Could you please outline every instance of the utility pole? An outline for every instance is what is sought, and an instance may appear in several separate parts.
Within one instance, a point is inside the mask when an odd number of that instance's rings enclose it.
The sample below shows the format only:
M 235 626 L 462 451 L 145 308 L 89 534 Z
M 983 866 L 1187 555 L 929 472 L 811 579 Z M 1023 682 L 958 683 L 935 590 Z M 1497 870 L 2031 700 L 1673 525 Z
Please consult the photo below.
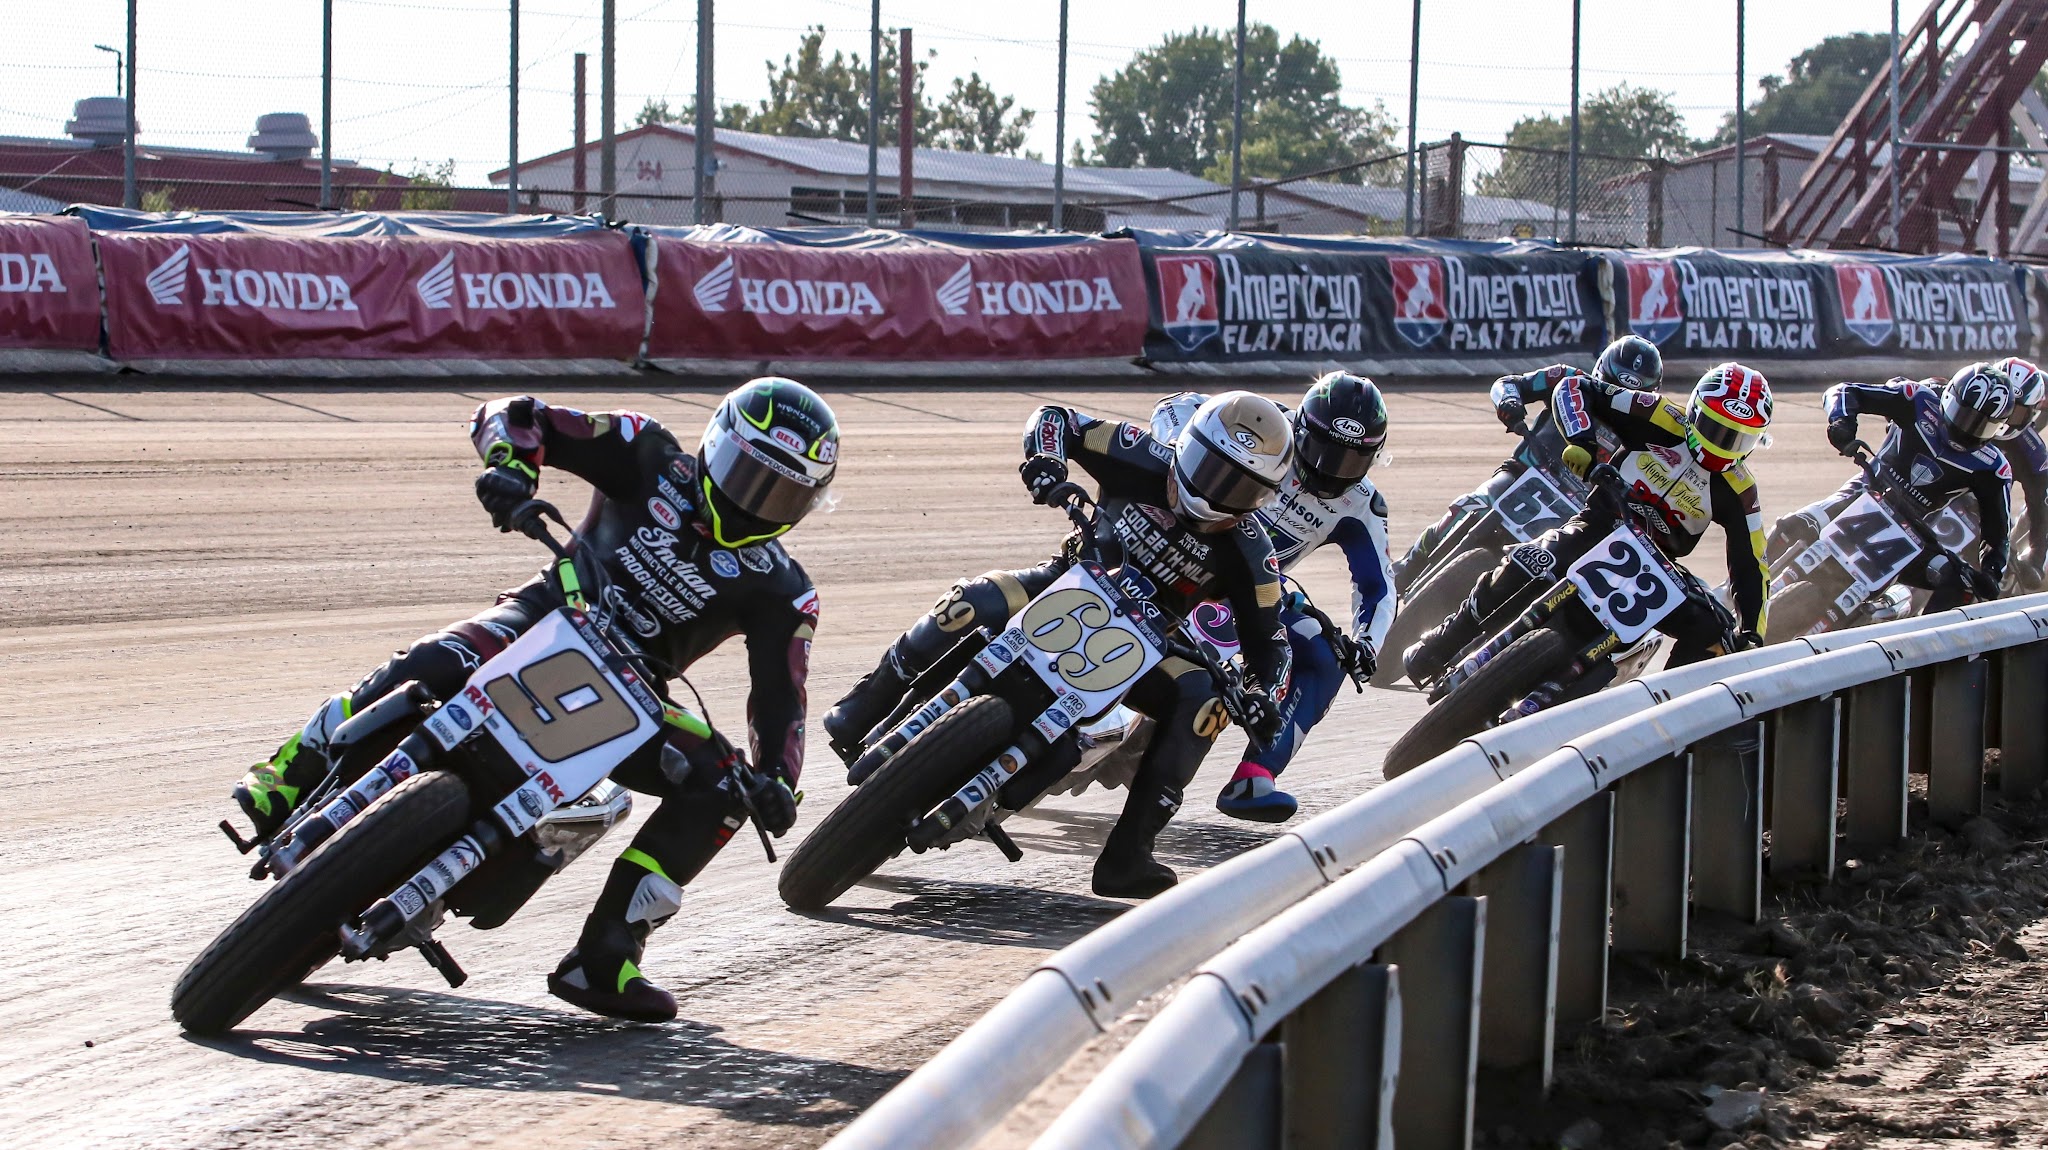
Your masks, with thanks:
M 321 124 L 321 165 L 319 205 L 324 211 L 335 207 L 332 192 L 332 98 L 333 0 L 323 0 L 322 7 Z
M 519 0 L 509 0 L 509 56 L 508 153 L 507 214 L 519 214 L 519 147 L 518 124 L 519 96 Z
M 1576 245 L 1579 241 L 1580 202 L 1581 118 L 1580 112 L 1581 90 L 1581 0 L 1573 0 L 1572 10 L 1571 85 L 1571 110 L 1570 114 L 1568 195 L 1569 199 L 1568 243 Z
M 137 184 L 136 157 L 137 117 L 136 113 L 137 59 L 137 7 L 139 0 L 127 0 L 126 57 L 129 72 L 126 92 L 124 153 L 123 160 L 123 206 L 130 209 L 139 208 L 139 194 Z
M 1241 222 L 1240 200 L 1242 183 L 1241 174 L 1244 63 L 1246 27 L 1246 0 L 1238 0 L 1233 92 L 1233 121 L 1231 161 L 1231 200 L 1228 215 L 1228 231 L 1236 232 Z
M 913 43 L 912 29 L 906 27 L 899 30 L 899 226 L 905 230 L 916 227 L 916 215 L 914 204 L 914 148 L 916 132 L 915 125 Z
M 1407 148 L 1404 207 L 1404 235 L 1415 235 L 1415 214 L 1418 158 L 1416 121 L 1418 116 L 1420 19 L 1423 0 L 1414 0 L 1411 18 L 1410 88 L 1408 105 Z
M 1734 247 L 1743 247 L 1747 243 L 1746 190 L 1746 88 L 1744 69 L 1745 0 L 1736 0 L 1736 59 L 1735 64 L 1736 86 L 1735 130 L 1735 198 L 1736 234 Z
M 699 0 L 697 26 L 698 37 L 697 88 L 694 138 L 693 219 L 698 226 L 714 222 L 709 200 L 714 190 L 715 153 L 714 17 L 714 0 Z
M 1069 0 L 1060 0 L 1059 12 L 1057 81 L 1055 139 L 1055 156 L 1051 227 L 1055 232 L 1064 228 L 1064 189 L 1069 10 Z
M 585 211 L 587 184 L 587 126 L 586 117 L 587 95 L 587 53 L 574 53 L 573 108 L 574 146 L 572 169 L 572 212 L 579 214 Z
M 870 48 L 868 98 L 868 156 L 865 213 L 866 225 L 872 229 L 878 225 L 877 185 L 878 175 L 879 116 L 879 82 L 881 45 L 880 0 L 871 0 Z
M 1894 250 L 1901 245 L 1901 176 L 1900 167 L 1903 155 L 1900 145 L 1900 79 L 1901 53 L 1898 0 L 1892 0 L 1891 7 L 1889 86 L 1889 154 L 1888 158 L 1891 241 Z
M 616 29 L 616 0 L 602 0 L 601 15 L 600 72 L 600 178 L 601 210 L 608 218 L 616 214 L 617 175 L 615 129 L 616 117 L 615 51 Z

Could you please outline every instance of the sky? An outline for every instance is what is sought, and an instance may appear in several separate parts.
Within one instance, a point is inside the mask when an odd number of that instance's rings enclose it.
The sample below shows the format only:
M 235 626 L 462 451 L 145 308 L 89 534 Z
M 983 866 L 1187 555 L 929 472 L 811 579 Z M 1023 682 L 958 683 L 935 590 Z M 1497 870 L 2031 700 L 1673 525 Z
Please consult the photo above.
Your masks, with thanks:
M 453 159 L 458 183 L 481 184 L 507 160 L 508 0 L 335 0 L 335 155 L 401 171 Z M 320 0 L 271 0 L 256 17 L 246 0 L 140 0 L 138 113 L 142 141 L 241 150 L 260 112 L 303 111 L 319 123 Z M 1570 106 L 1570 0 L 1423 0 L 1418 134 L 1497 142 L 1518 118 Z M 1588 94 L 1623 81 L 1669 92 L 1694 135 L 1709 135 L 1735 103 L 1735 0 L 1583 0 L 1583 86 Z M 1049 158 L 1053 150 L 1058 0 L 1015 0 L 987 5 L 956 0 L 882 0 L 883 27 L 912 27 L 919 55 L 936 48 L 926 85 L 934 96 L 971 71 L 1038 114 L 1026 147 Z M 114 58 L 93 46 L 123 47 L 125 0 L 69 0 L 15 12 L 0 43 L 0 135 L 61 136 L 74 99 L 114 92 Z M 1405 126 L 1411 0 L 1249 0 L 1249 18 L 1316 41 L 1340 64 L 1347 103 L 1382 103 Z M 591 135 L 597 124 L 598 0 L 522 0 L 520 151 L 529 158 L 568 147 L 573 139 L 572 54 L 589 52 Z M 868 5 L 864 0 L 783 0 L 744 6 L 726 0 L 714 15 L 718 101 L 757 101 L 768 91 L 763 61 L 790 53 L 809 24 L 827 27 L 826 47 L 866 52 Z M 1236 6 L 1216 0 L 1118 0 L 1071 6 L 1068 138 L 1091 136 L 1089 87 L 1169 31 L 1234 24 Z M 694 90 L 696 0 L 617 0 L 619 128 L 651 97 L 680 108 Z M 1888 0 L 1749 3 L 1745 53 L 1752 100 L 1758 76 L 1781 71 L 1792 56 L 1828 35 L 1889 28 Z M 1919 10 L 1908 1 L 1901 16 L 1908 26 Z

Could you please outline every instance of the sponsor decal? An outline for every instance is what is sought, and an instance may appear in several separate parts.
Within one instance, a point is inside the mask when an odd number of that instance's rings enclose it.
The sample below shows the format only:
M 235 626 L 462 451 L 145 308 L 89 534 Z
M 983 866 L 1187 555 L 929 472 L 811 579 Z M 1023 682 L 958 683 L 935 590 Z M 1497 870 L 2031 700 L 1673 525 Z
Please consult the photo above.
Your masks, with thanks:
M 454 654 L 465 670 L 472 671 L 480 667 L 482 661 L 478 654 L 465 643 L 452 637 L 444 637 L 438 641 L 437 645 Z
M 1834 265 L 1844 327 L 1867 346 L 1878 347 L 1892 337 L 1895 327 L 1889 294 L 1878 269 L 1866 263 L 1846 262 Z
M 68 290 L 50 256 L 43 253 L 0 253 L 0 293 L 64 293 Z
M 617 415 L 618 429 L 621 438 L 628 443 L 632 442 L 643 429 L 648 421 L 647 417 L 641 414 L 632 412 L 624 412 Z
M 615 584 L 607 584 L 603 593 L 603 598 L 608 608 L 618 617 L 624 620 L 634 632 L 644 638 L 652 638 L 660 632 L 660 623 L 643 611 L 636 608 Z
M 1364 304 L 1364 277 L 1355 273 L 1315 272 L 1302 265 L 1283 272 L 1262 273 L 1249 270 L 1237 256 L 1226 253 L 1215 257 L 1221 271 L 1222 289 L 1220 293 L 1222 351 L 1227 354 L 1331 352 L 1359 353 L 1365 349 Z M 1440 324 L 1441 302 L 1436 305 Z M 1400 322 L 1397 303 L 1396 324 Z
M 1587 339 L 1588 321 L 1581 298 L 1578 272 L 1569 270 L 1551 271 L 1516 270 L 1497 273 L 1474 271 L 1465 259 L 1442 257 L 1450 349 L 1462 351 L 1527 350 L 1576 344 Z
M 457 706 L 448 708 L 448 712 L 454 724 L 466 732 L 473 728 L 474 721 L 465 708 Z
M 713 550 L 710 554 L 710 567 L 715 575 L 728 579 L 739 577 L 741 567 L 731 551 Z
M 1630 331 L 1653 343 L 1662 344 L 1677 332 L 1684 319 L 1680 306 L 1677 275 L 1672 261 L 1664 260 L 1624 260 L 1628 283 Z
M 738 553 L 739 562 L 749 570 L 762 574 L 766 574 L 773 570 L 774 557 L 766 545 L 752 545 L 741 549 Z
M 453 308 L 452 300 L 455 290 L 454 251 L 449 251 L 415 282 L 415 291 L 425 307 L 431 310 L 443 310 Z
M 358 311 L 348 283 L 339 276 L 285 271 L 261 271 L 245 268 L 207 268 L 194 265 L 189 245 L 182 245 L 146 276 L 145 285 L 154 302 L 160 307 L 183 306 L 190 275 L 196 272 L 202 288 L 201 306 L 247 307 L 261 311 Z
M 1525 544 L 1513 548 L 1510 554 L 1514 563 L 1532 576 L 1538 578 L 1546 578 L 1555 566 L 1555 558 L 1546 550 L 1533 544 Z
M 815 620 L 819 614 L 819 599 L 815 588 L 806 591 L 792 600 L 792 605 L 799 613 Z
M 565 795 L 560 787 L 545 770 L 535 773 L 534 778 L 541 786 L 551 800 L 558 805 L 565 801 Z
M 1362 439 L 1365 434 L 1365 425 L 1358 420 L 1348 417 L 1338 417 L 1331 422 L 1331 428 L 1339 435 L 1353 440 Z
M 1422 347 L 1434 341 L 1448 324 L 1441 262 L 1433 256 L 1390 256 L 1388 261 L 1392 279 L 1393 309 L 1393 325 L 1397 333 L 1411 346 Z
M 683 521 L 680 513 L 675 506 L 659 495 L 648 498 L 647 508 L 651 516 L 664 527 L 672 531 L 680 529 Z
M 1154 262 L 1157 274 L 1162 329 L 1169 338 L 1184 351 L 1191 351 L 1216 336 L 1221 329 L 1218 295 L 1216 289 L 1216 262 L 1206 255 L 1159 256 Z
M 1126 448 L 1135 448 L 1144 436 L 1142 430 L 1135 425 L 1128 423 L 1119 424 L 1118 438 L 1121 445 Z
M 788 428 L 778 426 L 770 430 L 770 438 L 778 445 L 801 457 L 806 454 L 806 445 L 804 439 Z
M 1047 281 L 1015 280 L 975 280 L 971 262 L 966 262 L 935 290 L 935 300 L 949 317 L 973 315 L 976 302 L 981 315 L 988 316 L 1071 314 L 1122 310 L 1122 305 L 1108 277 L 1070 278 Z
M 2008 270 L 1989 270 L 1989 278 L 1966 278 L 1968 271 L 1894 265 L 1885 265 L 1883 276 L 1897 323 L 1899 350 L 1919 352 L 2003 353 L 2019 351 L 2023 347 L 2017 291 Z
M 692 295 L 700 310 L 709 313 L 727 312 L 733 287 L 740 288 L 740 311 L 757 314 L 823 316 L 885 315 L 885 310 L 871 287 L 864 281 L 805 280 L 748 278 L 738 275 L 732 254 L 727 256 L 692 287 Z
M 527 788 L 522 787 L 514 793 L 520 806 L 530 818 L 539 819 L 546 813 L 546 809 L 537 797 Z
M 480 716 L 486 716 L 492 713 L 495 708 L 486 695 L 473 684 L 465 688 L 464 697 Z
M 1930 459 L 1924 456 L 1915 455 L 1908 473 L 1914 486 L 1923 487 L 1933 484 L 1940 474 L 1938 466 Z

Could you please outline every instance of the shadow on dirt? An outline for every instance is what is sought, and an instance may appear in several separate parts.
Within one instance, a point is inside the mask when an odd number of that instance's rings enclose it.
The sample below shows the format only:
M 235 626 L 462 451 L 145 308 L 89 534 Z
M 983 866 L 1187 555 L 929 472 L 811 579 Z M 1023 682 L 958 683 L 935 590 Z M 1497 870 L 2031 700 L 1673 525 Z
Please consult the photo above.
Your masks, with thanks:
M 1063 947 L 1129 909 L 1127 903 L 1010 885 L 894 876 L 873 876 L 859 884 L 864 887 L 909 895 L 907 899 L 882 908 L 838 908 L 805 916 L 883 931 L 980 944 L 1052 949 Z
M 1033 807 L 1017 813 L 1003 825 L 1027 855 L 1032 851 L 1083 856 L 1092 860 L 1119 816 L 1113 813 L 1084 812 Z M 1162 832 L 1155 849 L 1160 860 L 1179 869 L 1212 867 L 1272 840 L 1279 831 L 1209 823 L 1174 822 Z
M 617 1022 L 569 1011 L 420 990 L 341 984 L 310 984 L 289 996 L 296 1001 L 341 1012 L 295 1031 L 244 1030 L 228 1040 L 187 1040 L 261 1062 L 411 1083 L 511 1091 L 566 1091 L 713 1108 L 741 1121 L 784 1126 L 821 1127 L 843 1122 L 901 1080 L 902 1072 L 740 1046 L 718 1037 L 719 1027 L 685 1020 L 658 1026 Z

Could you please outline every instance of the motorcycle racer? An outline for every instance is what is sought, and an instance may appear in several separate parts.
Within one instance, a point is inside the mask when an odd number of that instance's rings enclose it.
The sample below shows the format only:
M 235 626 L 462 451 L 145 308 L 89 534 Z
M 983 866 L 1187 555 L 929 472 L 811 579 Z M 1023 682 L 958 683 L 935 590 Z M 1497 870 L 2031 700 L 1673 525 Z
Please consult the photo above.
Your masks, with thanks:
M 1126 558 L 1125 572 L 1150 582 L 1147 599 L 1178 619 L 1208 599 L 1226 601 L 1237 618 L 1254 737 L 1267 742 L 1278 736 L 1292 658 L 1279 611 L 1282 590 L 1272 541 L 1253 515 L 1279 495 L 1294 450 L 1292 428 L 1276 403 L 1246 392 L 1228 392 L 1201 403 L 1174 446 L 1162 443 L 1142 427 L 1050 404 L 1027 421 L 1020 474 L 1035 502 L 1043 503 L 1076 463 L 1099 483 L 1100 532 L 1110 533 Z M 1207 668 L 1171 656 L 1137 682 L 1126 702 L 1155 721 L 1124 806 L 1093 868 L 1092 889 L 1104 897 L 1149 898 L 1175 884 L 1175 873 L 1153 857 L 1154 841 L 1182 802 L 1183 789 L 1229 720 Z M 878 664 L 822 720 L 834 749 L 850 763 L 860 754 L 862 738 L 895 708 L 915 677 L 978 627 L 997 630 L 1068 568 L 1063 555 L 1026 570 L 992 572 L 958 583 L 886 651 Z M 1059 779 L 1053 774 L 1015 800 L 1020 807 Z
M 1283 598 L 1281 616 L 1293 654 L 1294 680 L 1282 707 L 1282 734 L 1264 748 L 1248 745 L 1234 774 L 1215 801 L 1220 812 L 1251 821 L 1282 822 L 1299 808 L 1293 796 L 1276 788 L 1276 779 L 1329 708 L 1347 675 L 1371 676 L 1394 615 L 1395 600 L 1387 542 L 1387 505 L 1367 474 L 1385 443 L 1389 417 L 1378 387 L 1370 379 L 1340 371 L 1320 376 L 1288 417 L 1294 428 L 1294 465 L 1281 486 L 1279 499 L 1256 515 L 1272 541 L 1282 572 L 1293 570 L 1308 554 L 1329 543 L 1343 549 L 1353 584 L 1351 633 L 1326 638 L 1321 624 L 1306 614 L 1298 591 Z M 1152 418 L 1153 434 L 1171 444 L 1207 396 L 1186 391 L 1159 401 Z
M 2026 500 L 2027 550 L 2013 559 L 2021 587 L 2025 590 L 2038 590 L 2043 582 L 2043 563 L 2048 560 L 2048 442 L 2044 442 L 2038 423 L 2044 408 L 2048 408 L 2048 380 L 2037 365 L 2018 357 L 2007 357 L 1992 365 L 2006 374 L 2013 386 L 2014 404 L 1998 440 Z
M 1563 461 L 1580 475 L 1593 473 L 1597 421 L 1607 424 L 1624 445 L 1610 466 L 1625 489 L 1626 510 L 1667 555 L 1681 559 L 1695 548 L 1711 523 L 1722 527 L 1744 643 L 1759 645 L 1765 628 L 1767 578 L 1759 494 L 1745 461 L 1769 425 L 1773 402 L 1764 375 L 1736 363 L 1724 363 L 1703 374 L 1686 404 L 1586 376 L 1569 376 L 1557 386 L 1550 413 L 1568 442 Z M 1495 570 L 1482 577 L 1466 601 L 1404 655 L 1405 669 L 1417 683 L 1436 676 L 1479 634 L 1487 617 L 1531 583 L 1572 565 L 1610 531 L 1614 518 L 1597 504 L 1536 541 L 1514 548 Z M 1713 607 L 1689 602 L 1670 615 L 1660 627 L 1677 640 L 1669 664 L 1677 666 L 1717 654 L 1723 630 Z
M 1496 416 L 1510 433 L 1519 434 L 1525 430 L 1528 406 L 1551 403 L 1556 387 L 1566 379 L 1584 373 L 1566 364 L 1555 364 L 1522 374 L 1502 376 L 1492 385 L 1489 395 Z M 1636 335 L 1626 335 L 1608 344 L 1596 361 L 1592 377 L 1630 390 L 1656 393 L 1662 382 L 1662 357 L 1656 345 Z M 1478 490 L 1453 502 L 1439 520 L 1427 527 L 1394 566 L 1397 583 L 1406 592 L 1408 566 L 1418 558 L 1433 554 L 1462 511 L 1476 501 L 1484 505 L 1498 499 L 1528 468 L 1520 459 L 1510 456 Z M 1554 457 L 1565 446 L 1548 420 L 1533 431 L 1536 439 L 1528 449 L 1545 458 Z
M 476 478 L 476 495 L 500 530 L 513 530 L 512 514 L 535 495 L 543 466 L 585 479 L 597 490 L 579 533 L 613 578 L 602 606 L 630 629 L 650 667 L 670 678 L 736 634 L 745 638 L 751 684 L 747 721 L 759 786 L 742 797 L 730 768 L 737 753 L 716 731 L 706 740 L 675 728 L 613 772 L 617 781 L 662 800 L 615 863 L 575 945 L 547 981 L 551 993 L 592 1012 L 642 1021 L 667 1021 L 676 1015 L 676 1001 L 637 968 L 649 933 L 677 912 L 682 889 L 743 824 L 749 801 L 767 831 L 780 837 L 795 821 L 809 652 L 819 615 L 814 584 L 778 538 L 827 500 L 837 461 L 837 421 L 820 396 L 793 380 L 771 377 L 749 382 L 724 397 L 693 451 L 654 419 L 629 411 L 590 414 L 527 397 L 497 399 L 478 407 L 469 430 L 486 469 Z M 303 728 L 235 786 L 233 795 L 264 840 L 275 834 L 304 793 L 328 774 L 327 740 L 342 721 L 411 680 L 444 701 L 460 689 L 473 671 L 561 604 L 560 594 L 538 578 L 500 595 L 495 606 L 419 640 L 321 706 Z

